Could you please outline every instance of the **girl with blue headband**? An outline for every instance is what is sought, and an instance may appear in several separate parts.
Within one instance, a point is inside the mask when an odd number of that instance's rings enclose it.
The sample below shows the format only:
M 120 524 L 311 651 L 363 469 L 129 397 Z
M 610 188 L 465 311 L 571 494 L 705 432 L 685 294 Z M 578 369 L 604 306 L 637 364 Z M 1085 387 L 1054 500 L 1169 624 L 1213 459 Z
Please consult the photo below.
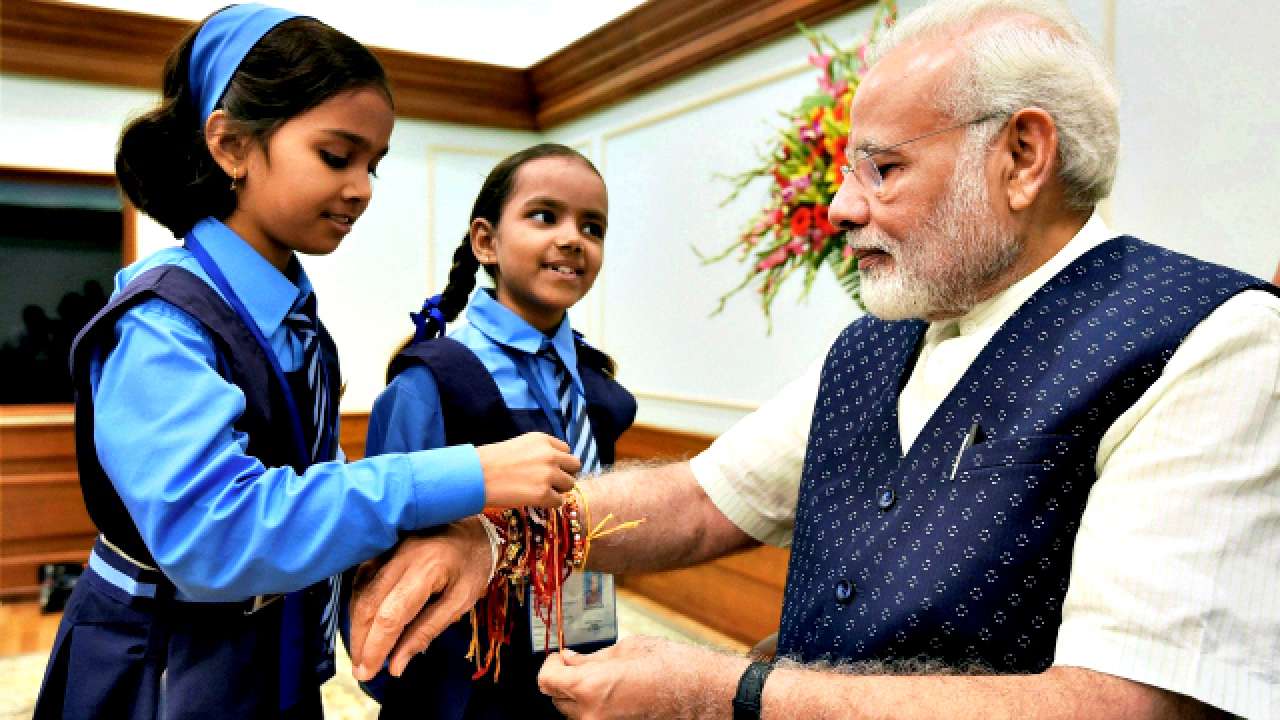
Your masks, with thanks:
M 72 352 L 79 471 L 86 507 L 101 533 L 62 618 L 35 712 L 35 718 L 321 717 L 319 686 L 331 675 L 343 571 L 392 547 L 402 535 L 455 520 L 480 538 L 489 530 L 475 516 L 484 506 L 558 506 L 580 464 L 564 443 L 546 435 L 527 434 L 508 442 L 388 455 L 347 464 L 338 446 L 338 401 L 342 388 L 335 346 L 316 316 L 316 296 L 294 253 L 326 254 L 335 250 L 367 207 L 372 194 L 371 177 L 388 149 L 394 114 L 384 71 L 366 47 L 315 20 L 262 5 L 236 5 L 213 14 L 184 39 L 166 63 L 161 105 L 123 129 L 116 172 L 129 199 L 184 241 L 120 271 L 112 301 L 85 327 Z
M 418 332 L 390 363 L 388 386 L 373 405 L 366 448 L 370 455 L 500 440 L 533 430 L 551 433 L 569 443 L 588 473 L 613 462 L 615 441 L 634 421 L 636 401 L 615 379 L 612 359 L 584 342 L 571 326 L 567 311 L 590 290 L 601 267 L 608 216 L 607 193 L 603 179 L 590 161 L 569 147 L 548 143 L 525 149 L 501 161 L 486 178 L 473 207 L 469 227 L 455 253 L 446 289 L 413 315 Z M 499 577 L 481 608 L 442 633 L 423 654 L 408 662 L 394 657 L 387 672 L 365 687 L 382 701 L 382 718 L 495 720 L 562 717 L 536 684 L 548 638 L 557 643 L 560 633 L 543 628 L 528 578 L 508 591 Z M 587 573 L 568 576 L 563 583 L 565 644 L 583 652 L 605 647 L 617 637 L 612 580 Z M 499 517 L 506 538 L 504 562 L 514 554 L 527 556 L 552 519 L 533 510 Z M 466 307 L 468 323 L 442 338 L 444 327 Z M 494 288 L 472 291 L 480 266 L 494 280 Z

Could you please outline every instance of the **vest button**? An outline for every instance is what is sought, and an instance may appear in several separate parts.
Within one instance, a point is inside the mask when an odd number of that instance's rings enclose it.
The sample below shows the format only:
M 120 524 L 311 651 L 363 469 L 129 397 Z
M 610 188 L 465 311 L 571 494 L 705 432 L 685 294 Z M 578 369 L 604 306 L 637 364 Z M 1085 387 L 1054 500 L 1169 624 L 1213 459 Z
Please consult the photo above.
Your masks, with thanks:
M 835 598 L 837 603 L 842 604 L 848 604 L 853 599 L 854 593 L 854 586 L 848 579 L 842 579 L 835 585 Z
M 878 500 L 878 505 L 881 510 L 886 511 L 892 507 L 896 501 L 896 494 L 892 488 L 886 488 L 880 493 Z

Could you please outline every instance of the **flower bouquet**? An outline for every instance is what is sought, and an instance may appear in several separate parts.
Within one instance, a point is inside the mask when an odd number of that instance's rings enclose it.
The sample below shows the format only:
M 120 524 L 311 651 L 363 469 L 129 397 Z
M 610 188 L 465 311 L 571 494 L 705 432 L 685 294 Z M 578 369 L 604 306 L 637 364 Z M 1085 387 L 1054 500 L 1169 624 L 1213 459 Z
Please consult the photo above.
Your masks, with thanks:
M 729 178 L 735 188 L 721 206 L 732 201 L 757 178 L 770 179 L 769 200 L 744 231 L 730 246 L 717 255 L 702 258 L 704 263 L 716 262 L 732 256 L 750 265 L 742 282 L 721 297 L 715 313 L 721 312 L 729 298 L 755 282 L 766 320 L 781 284 L 799 270 L 804 274 L 802 297 L 807 295 L 823 264 L 831 268 L 842 285 L 859 304 L 859 278 L 851 248 L 841 241 L 843 236 L 828 220 L 828 207 L 844 179 L 842 171 L 850 128 L 848 115 L 850 102 L 867 67 L 865 53 L 883 28 L 891 27 L 897 16 L 895 0 L 879 0 L 869 33 L 852 48 L 842 49 L 830 37 L 800 25 L 800 30 L 814 46 L 808 61 L 819 70 L 818 90 L 803 99 L 795 110 L 781 114 L 787 121 L 762 156 L 762 165 Z

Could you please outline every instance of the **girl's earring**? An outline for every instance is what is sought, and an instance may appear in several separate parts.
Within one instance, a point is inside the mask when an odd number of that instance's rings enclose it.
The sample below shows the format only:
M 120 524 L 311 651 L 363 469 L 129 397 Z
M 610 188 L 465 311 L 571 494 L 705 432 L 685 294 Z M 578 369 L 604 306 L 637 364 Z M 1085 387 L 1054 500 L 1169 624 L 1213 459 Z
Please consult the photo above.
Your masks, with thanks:
M 233 165 L 233 171 L 231 176 L 230 191 L 235 192 L 238 188 L 238 167 Z

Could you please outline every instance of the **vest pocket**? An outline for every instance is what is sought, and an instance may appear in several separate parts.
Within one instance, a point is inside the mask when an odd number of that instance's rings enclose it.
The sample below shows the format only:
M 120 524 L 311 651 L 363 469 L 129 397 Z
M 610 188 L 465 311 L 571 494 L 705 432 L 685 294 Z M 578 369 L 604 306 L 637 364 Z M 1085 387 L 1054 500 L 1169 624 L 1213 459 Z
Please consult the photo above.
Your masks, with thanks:
M 1048 471 L 1058 467 L 1077 464 L 1081 459 L 1081 454 L 1086 451 L 1086 441 L 1081 436 L 1066 434 L 1051 434 L 989 440 L 966 449 L 957 468 L 957 476 L 962 473 L 1029 465 L 1036 466 Z

